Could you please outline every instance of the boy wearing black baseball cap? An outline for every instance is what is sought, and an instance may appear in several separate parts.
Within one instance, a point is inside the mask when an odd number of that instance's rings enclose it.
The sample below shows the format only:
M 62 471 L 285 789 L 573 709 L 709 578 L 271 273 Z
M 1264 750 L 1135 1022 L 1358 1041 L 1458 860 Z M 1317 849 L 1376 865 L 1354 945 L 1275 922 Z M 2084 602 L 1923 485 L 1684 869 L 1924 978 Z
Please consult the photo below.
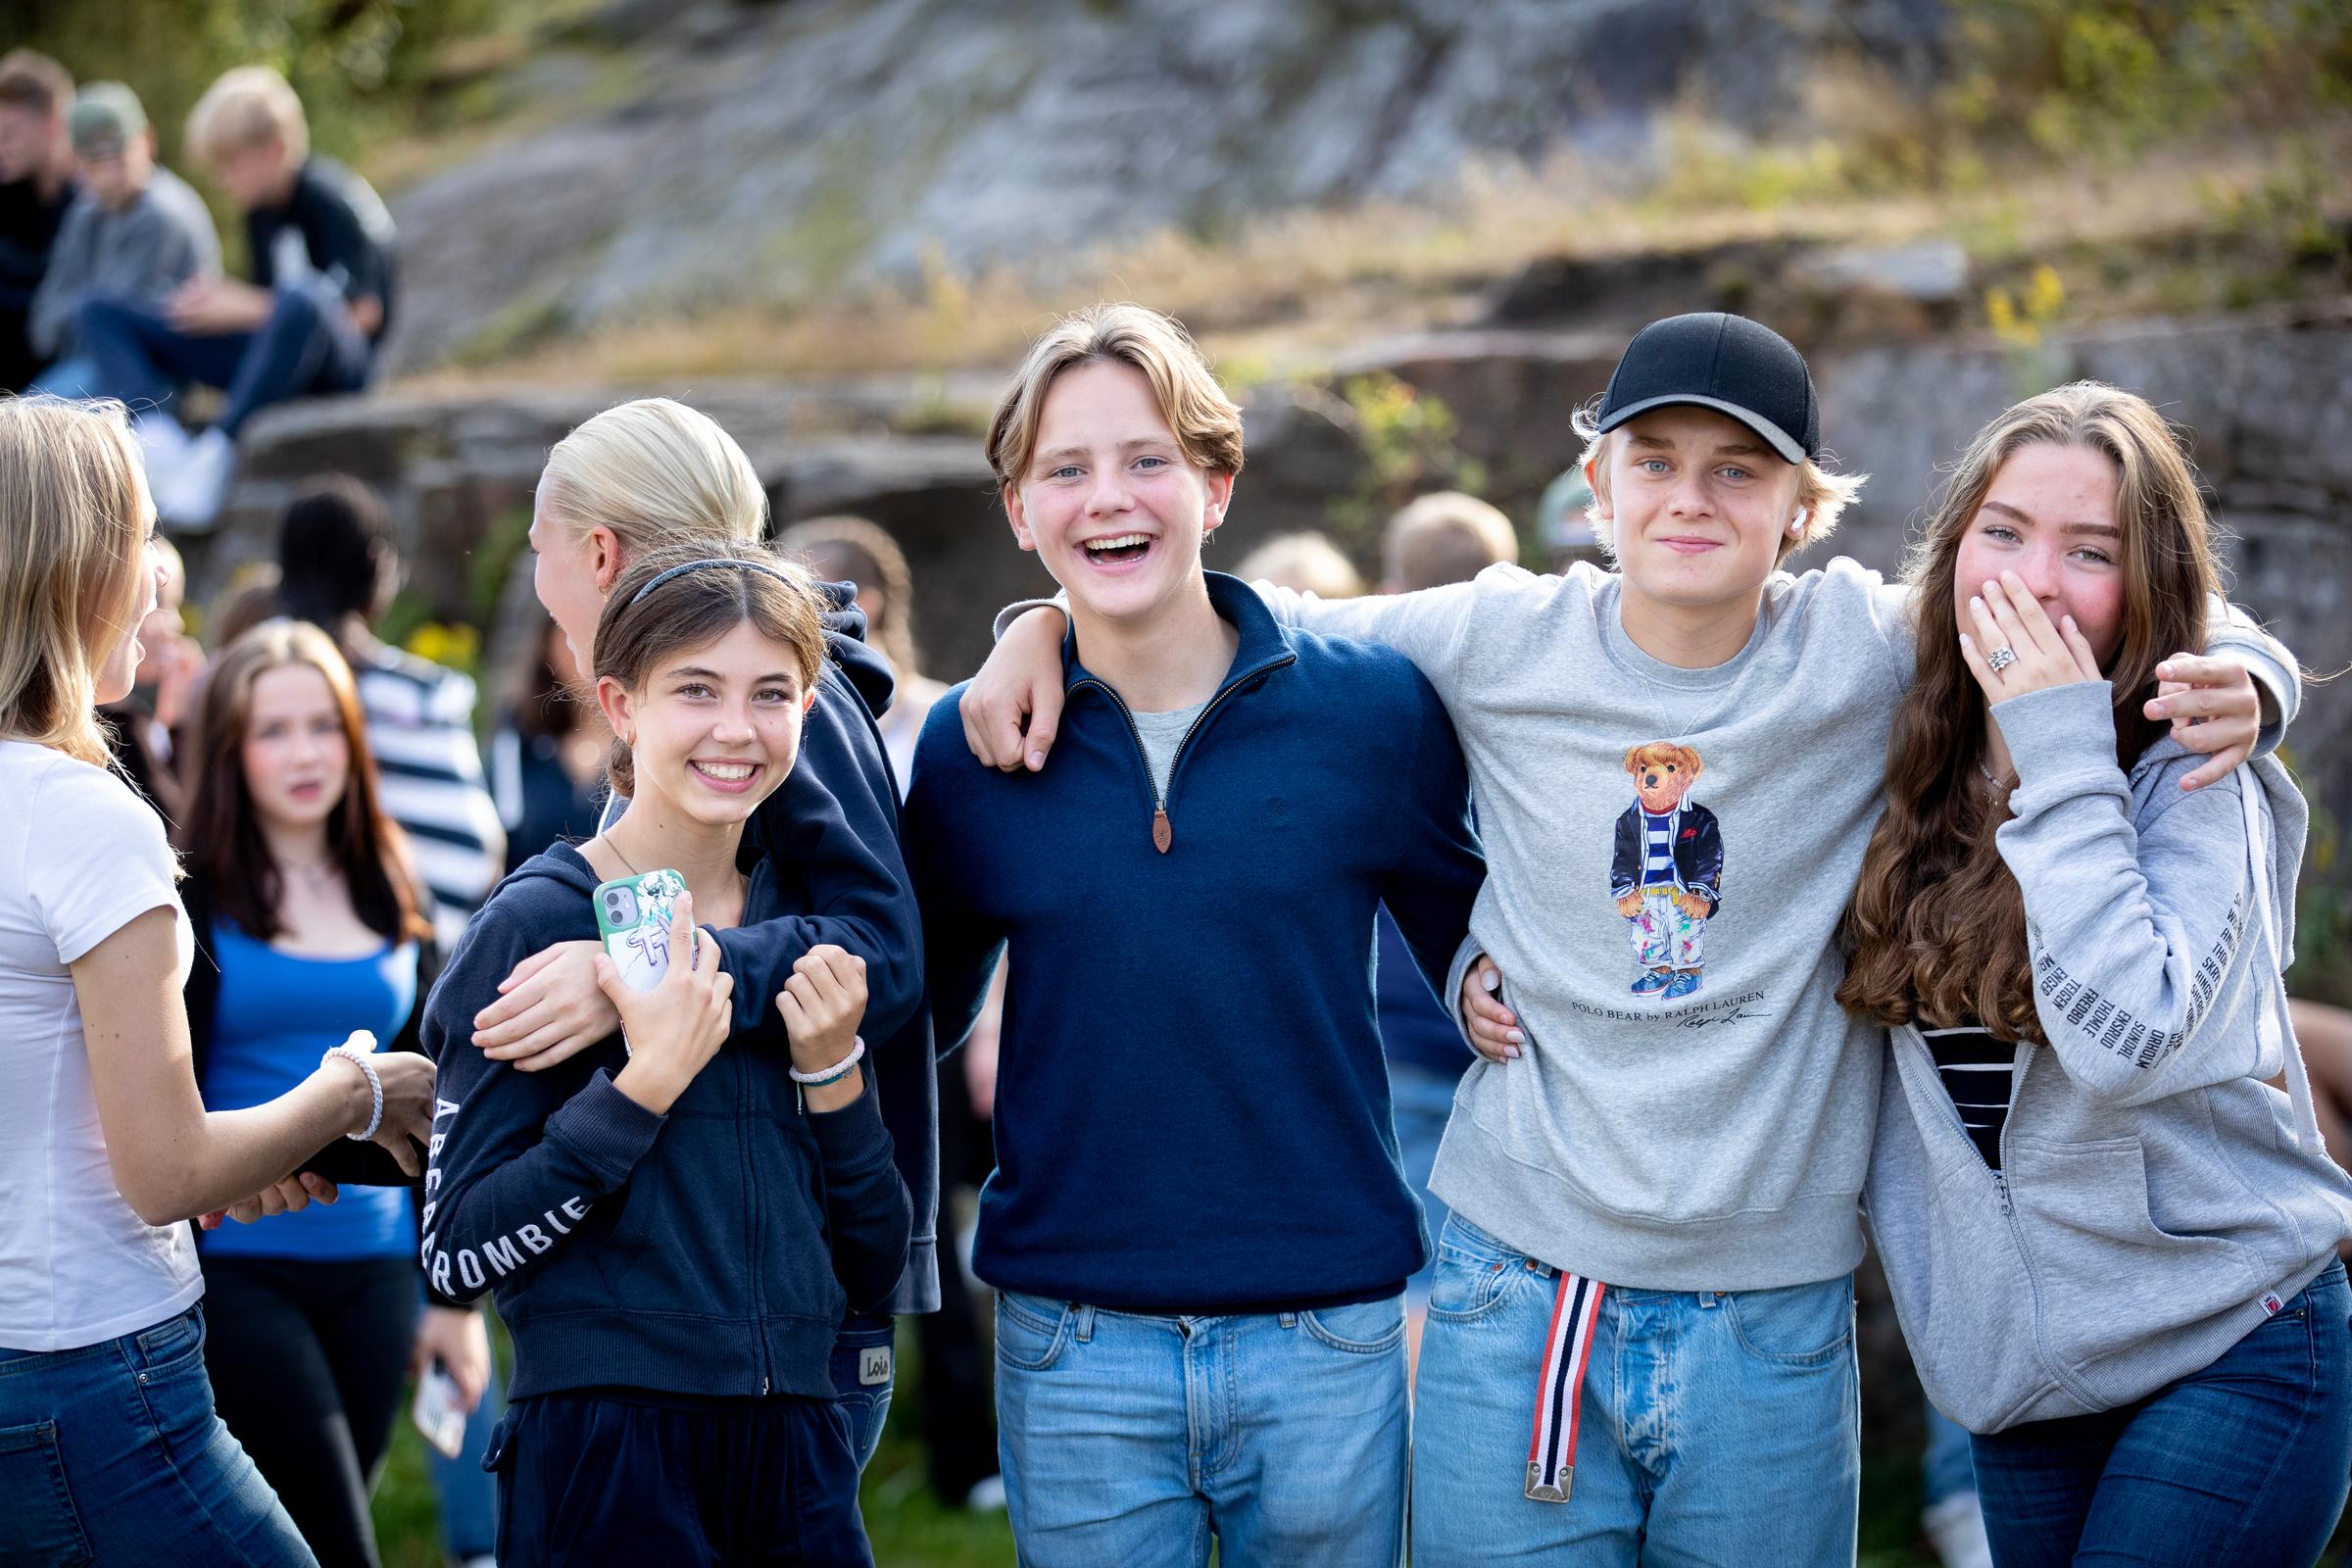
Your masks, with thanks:
M 1541 576 L 1498 564 L 1463 586 L 1328 605 L 1265 588 L 1279 619 L 1400 649 L 1432 679 L 1468 755 L 1490 874 L 1449 980 L 1483 1059 L 1464 1077 L 1431 1185 L 1447 1205 L 1416 1391 L 1412 1552 L 1416 1561 L 1835 1563 L 1854 1558 L 1859 1467 L 1851 1273 L 1863 1250 L 1858 1202 L 1875 1126 L 1885 1036 L 1838 1008 L 1837 928 L 1880 807 L 1890 719 L 1914 661 L 1906 591 L 1843 559 L 1797 577 L 1778 569 L 1788 553 L 1828 533 L 1862 482 L 1824 466 L 1818 401 L 1799 352 L 1760 322 L 1710 313 L 1659 320 L 1635 336 L 1596 409 L 1578 417 L 1595 532 L 1617 567 Z M 1042 752 L 1051 712 L 1016 731 L 1038 680 L 985 674 L 963 703 L 984 757 Z M 2228 625 L 2215 638 L 2291 703 L 2292 662 L 2258 633 Z M 2242 709 L 2200 748 L 2251 746 L 2257 700 L 2241 666 Z M 1042 617 L 994 661 L 1035 669 Z

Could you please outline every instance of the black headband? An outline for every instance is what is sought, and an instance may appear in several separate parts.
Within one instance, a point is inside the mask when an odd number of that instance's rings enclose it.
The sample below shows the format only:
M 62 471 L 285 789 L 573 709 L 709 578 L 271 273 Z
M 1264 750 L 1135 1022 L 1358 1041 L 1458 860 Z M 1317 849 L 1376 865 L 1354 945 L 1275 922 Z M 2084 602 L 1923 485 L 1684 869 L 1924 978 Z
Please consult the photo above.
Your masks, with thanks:
M 667 568 L 660 572 L 637 590 L 628 603 L 632 607 L 657 588 L 679 576 L 707 568 L 719 567 L 738 567 L 766 574 L 792 587 L 793 579 L 783 569 L 770 564 L 737 558 L 704 558 Z

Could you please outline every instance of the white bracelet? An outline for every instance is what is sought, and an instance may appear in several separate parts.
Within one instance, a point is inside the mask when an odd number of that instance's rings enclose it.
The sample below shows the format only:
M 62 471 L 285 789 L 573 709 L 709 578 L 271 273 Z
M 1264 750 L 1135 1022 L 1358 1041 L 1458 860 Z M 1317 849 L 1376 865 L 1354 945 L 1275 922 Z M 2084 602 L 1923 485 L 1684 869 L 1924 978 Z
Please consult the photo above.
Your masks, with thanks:
M 371 1097 L 371 1107 L 369 1117 L 364 1130 L 345 1134 L 352 1141 L 371 1141 L 380 1127 L 383 1108 L 383 1093 L 380 1077 L 369 1057 L 369 1052 L 348 1040 L 322 1054 L 321 1064 L 330 1059 L 339 1057 L 351 1062 L 361 1070 L 368 1081 Z
M 790 1078 L 805 1087 L 817 1087 L 833 1083 L 845 1077 L 855 1067 L 865 1053 L 865 1046 L 860 1036 L 857 1037 L 849 1054 L 837 1063 L 813 1073 L 806 1073 L 797 1068 L 787 1068 Z

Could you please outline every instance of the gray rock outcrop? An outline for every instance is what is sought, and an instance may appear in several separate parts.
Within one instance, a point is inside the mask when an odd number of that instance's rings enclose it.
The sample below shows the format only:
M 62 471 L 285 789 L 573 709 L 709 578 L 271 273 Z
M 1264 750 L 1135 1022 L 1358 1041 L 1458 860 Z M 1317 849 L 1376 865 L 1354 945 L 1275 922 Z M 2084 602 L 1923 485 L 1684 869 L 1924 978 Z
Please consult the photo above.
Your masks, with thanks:
M 1917 78 L 1930 72 L 1940 7 L 1932 0 L 1798 0 L 1768 8 L 1712 0 L 1027 0 L 975 7 L 945 0 L 805 1 L 785 6 L 704 4 L 658 25 L 636 12 L 617 20 L 642 84 L 623 105 L 504 142 L 397 195 L 409 298 L 393 352 L 397 366 L 424 365 L 453 350 L 715 304 L 800 302 L 852 283 L 915 280 L 929 257 L 965 271 L 1004 267 L 1047 284 L 1090 276 L 1103 249 L 1167 229 L 1207 235 L 1291 209 L 1384 199 L 1444 203 L 1478 166 L 1534 166 L 1567 147 L 1632 166 L 1649 155 L 1655 112 L 1681 97 L 1749 130 L 1786 124 L 1801 111 L 1800 76 L 1825 48 L 1860 49 Z

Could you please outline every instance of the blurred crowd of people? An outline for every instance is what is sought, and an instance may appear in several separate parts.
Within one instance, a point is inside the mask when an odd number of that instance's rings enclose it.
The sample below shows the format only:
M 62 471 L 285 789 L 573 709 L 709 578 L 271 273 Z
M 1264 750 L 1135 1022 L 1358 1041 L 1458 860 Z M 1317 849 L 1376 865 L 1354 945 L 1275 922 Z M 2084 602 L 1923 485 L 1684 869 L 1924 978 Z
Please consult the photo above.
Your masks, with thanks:
M 228 277 L 211 210 L 188 182 L 159 162 L 156 133 L 136 90 L 120 80 L 75 84 L 62 64 L 23 48 L 0 57 L 0 389 L 119 400 L 130 407 L 161 516 L 183 532 L 212 527 L 235 468 L 237 436 L 262 409 L 301 396 L 355 391 L 368 385 L 397 303 L 396 244 L 390 216 L 372 189 L 349 169 L 311 149 L 302 103 L 282 76 L 266 67 L 237 68 L 218 79 L 190 112 L 181 145 L 241 220 L 250 280 Z M 191 430 L 192 404 L 207 408 L 202 427 Z

